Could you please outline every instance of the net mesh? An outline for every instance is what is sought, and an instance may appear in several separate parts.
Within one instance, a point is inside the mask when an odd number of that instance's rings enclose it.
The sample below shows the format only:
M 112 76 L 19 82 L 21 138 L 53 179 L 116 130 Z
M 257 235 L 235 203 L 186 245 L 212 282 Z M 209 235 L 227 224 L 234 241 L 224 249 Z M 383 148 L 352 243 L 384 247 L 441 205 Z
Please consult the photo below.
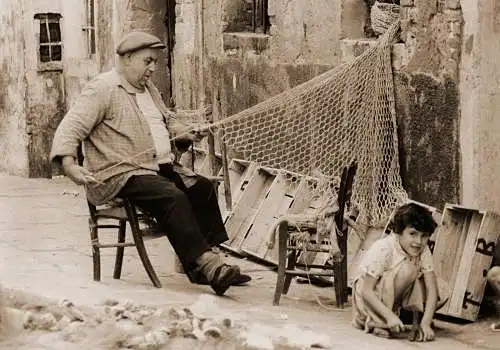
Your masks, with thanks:
M 406 200 L 407 196 L 402 186 L 399 169 L 394 92 L 391 58 L 391 47 L 400 27 L 397 22 L 372 46 L 351 62 L 343 64 L 308 81 L 216 123 L 221 138 L 230 149 L 243 157 L 260 165 L 312 176 L 320 174 L 326 178 L 338 178 L 343 168 L 355 161 L 358 166 L 352 192 L 352 199 L 359 211 L 358 220 L 369 225 L 381 225 L 396 205 Z

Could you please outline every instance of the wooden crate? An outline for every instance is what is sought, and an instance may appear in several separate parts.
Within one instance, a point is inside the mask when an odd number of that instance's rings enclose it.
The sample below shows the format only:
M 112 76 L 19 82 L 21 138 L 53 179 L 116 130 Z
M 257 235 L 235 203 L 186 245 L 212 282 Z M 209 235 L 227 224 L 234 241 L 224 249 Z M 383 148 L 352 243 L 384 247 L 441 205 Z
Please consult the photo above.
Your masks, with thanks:
M 241 245 L 247 234 L 254 220 L 258 210 L 277 174 L 267 169 L 258 167 L 253 171 L 249 171 L 241 183 L 240 189 L 241 193 L 238 200 L 234 205 L 233 210 L 227 218 L 225 224 L 229 239 L 227 243 L 221 244 L 226 248 L 238 253 L 242 253 L 241 249 Z
M 228 172 L 231 195 L 231 202 L 233 211 L 242 194 L 246 189 L 249 180 L 257 170 L 257 164 L 242 160 L 233 159 L 228 166 Z M 225 223 L 230 214 L 231 214 L 226 205 L 225 190 L 223 182 L 218 188 L 218 201 L 223 220 Z M 223 169 L 221 169 L 218 175 L 223 177 Z
M 467 208 L 451 204 L 446 204 L 444 209 L 440 226 L 437 233 L 433 254 L 436 274 L 447 282 L 451 290 L 450 300 L 436 313 L 471 321 L 476 321 L 486 285 L 486 274 L 491 265 L 497 242 L 499 237 L 500 223 L 499 216 L 491 212 Z
M 271 248 L 269 244 L 274 226 L 282 215 L 286 214 L 293 202 L 300 180 L 296 175 L 281 172 L 275 178 L 268 190 L 255 215 L 255 217 L 241 245 L 241 250 L 245 253 L 269 262 L 277 264 L 277 258 L 271 262 L 268 258 L 270 251 L 277 248 L 277 243 Z

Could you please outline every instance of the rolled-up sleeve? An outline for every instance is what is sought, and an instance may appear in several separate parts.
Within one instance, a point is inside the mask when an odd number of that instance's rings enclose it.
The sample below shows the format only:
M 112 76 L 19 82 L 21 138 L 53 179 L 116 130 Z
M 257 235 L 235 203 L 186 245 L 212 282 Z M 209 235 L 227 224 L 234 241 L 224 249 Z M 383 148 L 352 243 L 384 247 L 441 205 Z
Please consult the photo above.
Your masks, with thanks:
M 54 137 L 50 157 L 52 161 L 59 161 L 61 157 L 69 155 L 76 157 L 78 147 L 85 138 L 90 134 L 92 130 L 104 117 L 110 96 L 110 91 L 109 84 L 102 80 L 94 80 L 86 85 L 77 99 L 57 128 Z

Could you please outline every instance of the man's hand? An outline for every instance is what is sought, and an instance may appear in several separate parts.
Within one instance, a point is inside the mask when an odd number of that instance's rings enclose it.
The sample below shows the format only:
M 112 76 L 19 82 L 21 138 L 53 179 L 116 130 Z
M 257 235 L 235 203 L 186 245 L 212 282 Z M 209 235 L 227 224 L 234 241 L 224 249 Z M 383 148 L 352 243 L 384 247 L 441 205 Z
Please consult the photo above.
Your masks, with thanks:
M 96 179 L 92 173 L 83 167 L 76 164 L 70 164 L 68 165 L 63 165 L 63 170 L 66 176 L 67 176 L 74 182 L 78 185 L 84 185 L 102 183 Z
M 410 341 L 416 341 L 421 342 L 430 341 L 434 340 L 435 336 L 435 334 L 431 326 L 425 323 L 421 323 L 419 326 L 414 328 L 410 333 L 409 337 L 408 337 Z

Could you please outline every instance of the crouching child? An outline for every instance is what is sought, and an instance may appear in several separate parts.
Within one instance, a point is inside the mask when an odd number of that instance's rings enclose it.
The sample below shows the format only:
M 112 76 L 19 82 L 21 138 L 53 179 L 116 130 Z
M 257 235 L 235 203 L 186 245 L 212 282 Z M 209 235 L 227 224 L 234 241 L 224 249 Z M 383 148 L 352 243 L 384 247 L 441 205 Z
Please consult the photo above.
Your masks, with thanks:
M 435 311 L 444 305 L 449 295 L 449 290 L 444 282 L 438 279 L 434 271 L 431 252 L 427 244 L 437 225 L 428 209 L 414 203 L 408 203 L 398 208 L 393 217 L 391 233 L 373 244 L 366 252 L 360 263 L 358 275 L 353 282 L 353 325 L 357 328 L 362 329 L 375 335 L 389 338 L 397 333 L 410 331 L 409 340 L 432 341 L 435 336 L 432 326 L 432 321 Z M 400 308 L 413 312 L 413 325 L 404 325 L 399 316 Z

